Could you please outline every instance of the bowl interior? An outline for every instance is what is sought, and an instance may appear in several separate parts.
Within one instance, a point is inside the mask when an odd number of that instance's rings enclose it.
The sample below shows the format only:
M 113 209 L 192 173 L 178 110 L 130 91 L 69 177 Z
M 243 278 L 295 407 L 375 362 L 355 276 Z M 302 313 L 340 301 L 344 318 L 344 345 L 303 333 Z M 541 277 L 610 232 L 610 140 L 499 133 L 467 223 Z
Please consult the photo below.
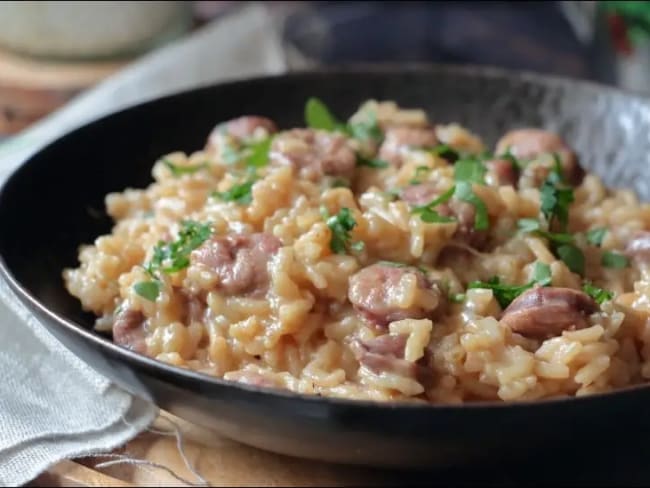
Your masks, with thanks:
M 341 118 L 349 116 L 365 99 L 394 100 L 403 106 L 424 108 L 434 122 L 457 122 L 480 134 L 489 145 L 508 129 L 526 126 L 544 127 L 561 133 L 577 151 L 584 166 L 600 174 L 608 184 L 633 187 L 644 199 L 650 197 L 650 101 L 592 84 L 480 68 L 420 67 L 315 72 L 250 80 L 203 88 L 146 103 L 99 120 L 69 134 L 39 152 L 10 178 L 0 193 L 0 255 L 12 275 L 36 298 L 52 311 L 89 329 L 93 323 L 92 315 L 82 312 L 79 302 L 65 291 L 61 275 L 63 268 L 77 265 L 77 247 L 110 230 L 112 224 L 104 210 L 104 196 L 110 192 L 146 186 L 151 180 L 151 166 L 158 157 L 176 150 L 193 151 L 202 147 L 208 134 L 216 123 L 243 114 L 258 114 L 272 117 L 283 129 L 303 124 L 303 105 L 309 96 L 319 96 Z

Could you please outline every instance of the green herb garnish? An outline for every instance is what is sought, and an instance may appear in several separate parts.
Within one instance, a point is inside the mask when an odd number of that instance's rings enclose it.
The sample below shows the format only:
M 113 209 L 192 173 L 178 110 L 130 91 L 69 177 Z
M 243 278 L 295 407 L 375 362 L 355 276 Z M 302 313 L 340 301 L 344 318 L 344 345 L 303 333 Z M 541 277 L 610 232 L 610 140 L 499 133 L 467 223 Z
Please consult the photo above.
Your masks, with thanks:
M 252 187 L 256 180 L 252 179 L 240 184 L 234 185 L 228 190 L 224 192 L 220 192 L 216 191 L 211 194 L 213 196 L 227 202 L 234 202 L 240 205 L 246 205 L 252 203 Z
M 307 124 L 310 128 L 331 131 L 337 129 L 341 124 L 333 115 L 325 104 L 318 98 L 313 97 L 308 99 L 305 108 L 305 119 Z
M 556 255 L 563 261 L 572 272 L 582 275 L 584 275 L 585 267 L 585 257 L 581 250 L 573 244 L 563 244 L 556 247 Z
M 455 303 L 462 303 L 466 300 L 466 295 L 463 293 L 457 293 L 455 294 L 450 294 L 448 298 L 450 302 Z
M 448 190 L 425 205 L 414 207 L 411 212 L 414 214 L 419 214 L 422 221 L 429 223 L 446 223 L 456 221 L 453 218 L 440 215 L 435 209 L 435 207 L 450 200 L 453 196 L 456 190 L 455 185 L 448 189 Z
M 184 174 L 193 174 L 202 169 L 207 168 L 207 163 L 202 163 L 197 165 L 191 166 L 186 166 L 174 164 L 165 157 L 162 161 L 164 165 L 168 168 L 174 177 L 178 177 Z
M 449 161 L 453 162 L 459 159 L 460 155 L 458 151 L 450 146 L 446 144 L 440 144 L 431 148 L 426 148 L 427 151 L 433 155 L 438 156 Z
M 308 99 L 305 108 L 305 119 L 306 123 L 310 128 L 328 131 L 340 131 L 351 137 L 362 141 L 373 140 L 379 142 L 383 139 L 383 134 L 377 122 L 375 114 L 369 113 L 367 120 L 359 122 L 350 123 L 346 124 L 337 119 L 325 104 L 318 98 L 313 97 Z
M 471 204 L 475 207 L 475 215 L 474 228 L 477 230 L 487 230 L 489 226 L 489 219 L 486 205 L 473 191 L 471 183 L 464 181 L 459 181 L 455 184 L 456 188 L 454 195 L 458 199 Z
M 550 229 L 554 221 L 558 222 L 562 233 L 566 231 L 568 224 L 570 204 L 574 201 L 573 188 L 560 186 L 564 181 L 561 165 L 558 158 L 555 154 L 555 161 L 554 167 L 540 188 L 540 209 L 545 218 Z
M 502 284 L 499 278 L 495 276 L 486 282 L 476 281 L 472 282 L 468 285 L 468 289 L 477 288 L 492 289 L 495 298 L 503 310 L 516 298 L 525 291 L 536 285 L 541 286 L 548 286 L 551 282 L 551 274 L 549 266 L 537 261 L 533 275 L 533 280 L 526 284 L 522 285 L 510 285 Z
M 608 290 L 600 288 L 589 282 L 583 284 L 582 290 L 586 293 L 596 301 L 600 305 L 606 301 L 610 300 L 614 297 L 614 293 Z
M 627 257 L 621 254 L 611 251 L 606 251 L 602 255 L 601 264 L 605 267 L 617 269 L 628 267 L 629 261 Z
M 144 281 L 136 283 L 133 287 L 135 292 L 140 296 L 150 301 L 155 302 L 161 290 L 161 283 L 155 279 L 151 281 Z
M 410 185 L 414 185 L 422 183 L 421 179 L 424 175 L 428 174 L 431 170 L 432 169 L 427 166 L 422 165 L 417 167 L 416 168 L 414 176 L 409 182 Z
M 356 223 L 349 208 L 341 208 L 337 215 L 330 216 L 325 207 L 321 207 L 321 213 L 326 220 L 327 225 L 331 232 L 330 249 L 336 254 L 346 254 L 348 247 L 354 251 L 360 252 L 365 247 L 365 243 L 359 241 L 355 243 L 351 243 L 351 232 L 356 225 Z
M 590 230 L 586 232 L 586 238 L 589 243 L 597 247 L 600 247 L 605 236 L 607 232 L 607 228 L 596 228 Z
M 212 230 L 210 224 L 202 224 L 198 222 L 189 220 L 181 221 L 181 227 L 176 240 L 170 243 L 159 241 L 154 248 L 153 256 L 150 262 L 145 265 L 145 269 L 152 278 L 157 278 L 158 272 L 173 273 L 185 268 L 189 265 L 189 256 L 191 252 L 205 242 L 212 234 Z
M 484 179 L 487 169 L 483 163 L 477 159 L 460 159 L 454 163 L 454 180 L 459 181 L 474 183 L 483 184 L 486 183 Z
M 380 142 L 383 138 L 383 134 L 378 124 L 376 117 L 374 113 L 368 113 L 366 121 L 357 122 L 348 124 L 347 128 L 347 132 L 354 138 L 362 141 L 366 141 L 370 140 Z
M 388 162 L 377 158 L 369 159 L 363 157 L 357 154 L 357 166 L 364 166 L 375 169 L 384 169 L 390 166 Z
M 522 219 L 519 219 L 517 223 L 521 232 L 534 234 L 546 238 L 551 242 L 557 244 L 569 244 L 574 242 L 574 238 L 571 234 L 565 233 L 559 233 L 549 232 L 541 229 L 541 223 L 535 219 L 526 218 Z

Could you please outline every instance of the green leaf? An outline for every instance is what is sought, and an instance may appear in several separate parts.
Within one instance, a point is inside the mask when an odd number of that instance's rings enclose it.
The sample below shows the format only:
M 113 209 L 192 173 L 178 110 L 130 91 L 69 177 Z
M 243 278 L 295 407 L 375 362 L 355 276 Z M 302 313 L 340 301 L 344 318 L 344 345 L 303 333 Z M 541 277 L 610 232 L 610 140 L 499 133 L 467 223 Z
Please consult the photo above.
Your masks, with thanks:
M 422 165 L 417 167 L 416 168 L 414 176 L 409 182 L 410 185 L 414 185 L 422 183 L 421 179 L 424 175 L 428 174 L 431 170 L 432 169 L 427 166 Z
M 522 169 L 525 167 L 525 163 L 514 156 L 511 151 L 510 147 L 506 148 L 506 152 L 500 155 L 496 156 L 496 159 L 500 159 L 508 161 L 517 169 Z M 487 159 L 492 159 L 488 157 Z
M 511 285 L 501 284 L 499 277 L 493 277 L 486 282 L 476 281 L 472 282 L 468 285 L 468 289 L 475 288 L 484 288 L 492 290 L 495 298 L 499 303 L 503 310 L 516 298 L 521 294 L 536 285 L 541 286 L 548 286 L 551 282 L 551 271 L 549 266 L 540 262 L 536 262 L 533 274 L 533 280 L 526 284 L 522 285 Z
M 450 146 L 446 144 L 440 144 L 426 150 L 431 154 L 437 156 L 452 162 L 457 161 L 460 157 L 459 152 Z
M 601 262 L 602 266 L 610 268 L 619 269 L 625 268 L 629 266 L 629 261 L 627 257 L 621 254 L 611 251 L 605 251 L 602 255 Z
M 250 180 L 240 184 L 234 185 L 228 190 L 224 192 L 220 192 L 216 191 L 211 194 L 213 196 L 227 202 L 234 202 L 240 205 L 246 205 L 252 203 L 252 187 L 256 180 Z
M 565 233 L 554 233 L 542 230 L 541 229 L 541 223 L 535 219 L 526 218 L 522 219 L 519 219 L 517 224 L 521 232 L 528 233 L 546 238 L 552 243 L 559 244 L 570 244 L 574 242 L 574 238 L 571 234 Z
M 478 230 L 487 230 L 489 227 L 489 219 L 486 205 L 474 192 L 470 183 L 465 181 L 460 181 L 456 183 L 456 189 L 454 196 L 460 200 L 467 202 L 473 205 L 476 211 L 475 216 L 474 228 Z
M 207 163 L 203 163 L 193 166 L 189 166 L 177 165 L 168 160 L 165 157 L 162 161 L 164 165 L 168 168 L 174 177 L 178 177 L 184 174 L 193 174 L 202 169 L 207 168 Z
M 246 162 L 249 167 L 259 168 L 263 167 L 267 165 L 269 160 L 269 153 L 272 141 L 272 138 L 269 137 L 257 142 L 251 144 L 248 147 L 250 151 L 250 155 L 247 157 Z
M 606 301 L 610 300 L 614 297 L 614 293 L 605 289 L 600 288 L 589 282 L 583 284 L 582 290 L 586 293 L 596 301 L 600 305 Z
M 554 219 L 559 222 L 562 230 L 565 231 L 568 225 L 569 211 L 570 204 L 574 201 L 574 193 L 572 188 L 562 188 L 558 186 L 563 180 L 559 159 L 556 158 L 555 167 L 540 188 L 540 209 L 549 224 L 549 229 Z
M 498 277 L 493 277 L 487 282 L 475 281 L 468 284 L 468 289 L 478 288 L 491 289 L 495 298 L 500 305 L 503 310 L 516 298 L 525 291 L 531 288 L 534 284 L 533 282 L 523 285 L 509 285 L 501 284 Z
M 337 215 L 330 216 L 326 208 L 321 207 L 321 214 L 326 218 L 326 222 L 331 232 L 330 248 L 334 253 L 341 254 L 345 254 L 350 243 L 351 237 L 350 233 L 356 225 L 356 223 L 349 208 L 341 208 Z M 356 247 L 351 249 L 362 251 L 364 244 L 355 243 Z
M 306 123 L 310 128 L 331 131 L 335 130 L 340 124 L 336 118 L 332 114 L 326 105 L 318 98 L 313 97 L 308 99 L 305 109 L 305 117 Z
M 584 275 L 585 265 L 585 257 L 581 250 L 573 244 L 563 244 L 557 247 L 556 252 L 558 256 L 567 266 L 572 272 L 582 275 Z
M 365 242 L 361 241 L 356 241 L 358 242 L 355 242 L 350 245 L 350 249 L 351 249 L 356 252 L 360 252 L 364 250 L 365 248 Z
M 233 165 L 237 163 L 242 159 L 243 155 L 235 148 L 231 144 L 226 144 L 223 148 L 221 153 L 221 157 L 224 162 L 229 165 Z
M 379 142 L 383 139 L 383 133 L 377 122 L 376 116 L 373 112 L 367 113 L 367 120 L 348 124 L 347 131 L 353 138 L 363 141 L 367 141 L 369 140 Z
M 551 284 L 552 278 L 550 266 L 544 263 L 538 261 L 536 262 L 533 274 L 533 278 L 534 282 L 541 286 L 547 286 Z
M 411 212 L 415 214 L 421 213 L 428 209 L 429 210 L 438 205 L 446 202 L 450 200 L 453 196 L 456 190 L 456 186 L 453 186 L 439 196 L 435 198 L 427 204 L 421 206 L 417 206 L 413 208 Z
M 168 243 L 163 241 L 159 241 L 154 248 L 153 256 L 149 263 L 144 266 L 146 272 L 153 278 L 157 278 L 157 273 L 162 272 L 169 273 L 173 273 L 185 268 L 189 265 L 189 256 L 191 252 L 199 246 L 212 235 L 212 230 L 210 224 L 203 224 L 189 220 L 181 221 L 181 228 L 175 241 Z
M 389 163 L 383 160 L 375 158 L 373 159 L 367 159 L 357 154 L 357 167 L 364 166 L 369 167 L 375 169 L 383 169 L 389 167 L 390 165 Z
M 457 294 L 453 294 L 449 295 L 449 300 L 453 303 L 462 303 L 466 300 L 466 295 L 463 293 L 455 293 Z
M 454 163 L 454 179 L 458 182 L 468 182 L 472 183 L 485 184 L 485 176 L 487 169 L 483 163 L 476 159 L 460 159 Z
M 437 211 L 433 209 L 428 208 L 420 212 L 420 218 L 423 222 L 430 223 L 448 223 L 457 221 L 452 217 L 444 216 L 440 215 Z
M 158 281 L 145 281 L 136 283 L 133 287 L 135 292 L 140 296 L 150 301 L 155 302 L 160 293 L 161 287 L 161 283 Z
M 586 232 L 586 236 L 587 242 L 597 247 L 600 247 L 605 236 L 607 232 L 607 228 L 595 228 Z
M 536 231 L 540 230 L 541 226 L 540 222 L 536 219 L 528 218 L 523 218 L 518 220 L 517 224 L 520 231 L 524 233 L 532 233 Z

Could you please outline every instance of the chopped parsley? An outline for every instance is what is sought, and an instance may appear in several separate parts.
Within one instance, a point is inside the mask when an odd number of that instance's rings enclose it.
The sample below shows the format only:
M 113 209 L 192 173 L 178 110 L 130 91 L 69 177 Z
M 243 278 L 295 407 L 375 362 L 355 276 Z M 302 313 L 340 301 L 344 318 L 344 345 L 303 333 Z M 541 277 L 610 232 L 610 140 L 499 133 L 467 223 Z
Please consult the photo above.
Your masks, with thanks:
M 202 163 L 197 165 L 189 166 L 178 165 L 165 158 L 162 161 L 164 165 L 168 168 L 174 177 L 178 177 L 184 174 L 193 174 L 202 169 L 207 168 L 207 163 Z
M 156 300 L 163 286 L 160 277 L 160 273 L 174 273 L 189 266 L 189 254 L 212 235 L 211 225 L 203 224 L 189 220 L 181 221 L 181 227 L 176 240 L 170 243 L 159 241 L 154 248 L 153 258 L 143 267 L 152 280 L 135 283 L 133 288 L 138 295 L 150 301 Z
M 605 251 L 602 255 L 601 262 L 602 266 L 610 268 L 619 269 L 625 268 L 629 265 L 629 261 L 627 257 L 621 254 L 611 251 Z
M 455 303 L 462 303 L 465 301 L 466 295 L 463 293 L 457 293 L 455 294 L 450 294 L 448 298 L 450 302 Z
M 259 168 L 268 165 L 270 147 L 272 142 L 272 136 L 258 141 L 249 141 L 244 143 L 242 147 L 238 149 L 227 143 L 223 149 L 221 156 L 225 163 L 231 165 L 244 161 L 247 166 L 253 168 Z
M 586 232 L 586 238 L 588 243 L 597 247 L 600 247 L 605 236 L 607 232 L 607 228 L 596 228 L 590 230 Z
M 564 178 L 559 160 L 556 156 L 554 167 L 540 188 L 540 209 L 546 220 L 550 229 L 554 222 L 558 222 L 560 228 L 562 232 L 566 231 L 568 225 L 569 213 L 569 208 L 574 199 L 573 188 L 563 186 Z
M 422 165 L 417 167 L 416 168 L 415 173 L 413 177 L 409 182 L 410 185 L 414 185 L 422 183 L 422 178 L 432 170 L 427 166 Z
M 585 258 L 583 252 L 578 247 L 573 244 L 563 244 L 556 247 L 556 254 L 567 266 L 569 270 L 580 275 L 584 275 L 585 269 Z
M 477 230 L 486 230 L 489 226 L 489 219 L 486 205 L 473 191 L 471 183 L 464 181 L 458 181 L 455 186 L 455 191 L 454 196 L 460 200 L 464 201 L 471 204 L 475 207 L 475 215 L 474 228 Z
M 330 249 L 337 254 L 345 254 L 349 248 L 356 252 L 364 250 L 365 244 L 362 240 L 351 244 L 351 232 L 357 224 L 356 223 L 349 208 L 341 208 L 337 214 L 330 216 L 326 208 L 321 206 L 321 213 L 326 220 L 327 225 L 331 232 Z
M 373 140 L 379 142 L 383 139 L 383 134 L 374 113 L 368 113 L 366 120 L 352 123 L 344 123 L 337 119 L 325 104 L 318 98 L 312 97 L 308 99 L 305 108 L 305 120 L 308 127 L 321 130 L 330 131 L 340 131 L 353 138 L 363 141 Z
M 256 180 L 252 178 L 243 183 L 234 185 L 226 191 L 222 192 L 214 191 L 211 195 L 224 201 L 229 202 L 234 202 L 240 205 L 246 205 L 252 203 L 252 187 Z
M 189 256 L 191 252 L 205 242 L 212 234 L 212 230 L 210 224 L 204 224 L 190 220 L 185 220 L 181 222 L 181 227 L 176 240 L 168 243 L 163 241 L 159 241 L 154 248 L 154 253 L 152 258 L 149 263 L 145 265 L 145 269 L 152 278 L 156 278 L 159 272 L 172 273 L 182 270 L 189 265 Z
M 136 293 L 140 296 L 150 301 L 155 302 L 160 293 L 162 285 L 160 281 L 156 280 L 150 281 L 144 281 L 134 284 L 133 288 Z
M 584 283 L 582 288 L 584 292 L 588 294 L 592 298 L 600 305 L 606 301 L 610 300 L 614 297 L 614 293 L 608 290 L 600 288 L 589 282 Z
M 454 166 L 454 179 L 457 181 L 461 181 L 482 184 L 486 183 L 484 179 L 487 169 L 481 161 L 477 159 L 459 159 Z
M 569 244 L 574 242 L 574 238 L 571 234 L 565 233 L 555 233 L 542 230 L 540 222 L 535 219 L 525 218 L 523 219 L 519 219 L 517 223 L 521 232 L 534 234 L 547 239 L 551 242 L 557 244 Z
M 506 152 L 502 154 L 497 156 L 498 159 L 500 159 L 508 161 L 512 164 L 514 168 L 519 169 L 523 168 L 525 166 L 524 162 L 515 157 L 512 153 L 510 147 L 506 148 Z
M 499 277 L 493 277 L 486 282 L 476 281 L 472 282 L 468 285 L 468 289 L 478 288 L 491 289 L 495 298 L 503 310 L 515 299 L 521 294 L 534 286 L 548 286 L 551 282 L 551 272 L 549 266 L 541 262 L 537 262 L 534 269 L 533 278 L 529 283 L 522 285 L 509 285 L 501 283 Z
M 328 131 L 333 131 L 341 127 L 342 125 L 330 111 L 328 107 L 318 98 L 313 97 L 308 99 L 305 108 L 305 119 L 306 123 L 310 128 Z
M 427 149 L 429 153 L 433 155 L 438 156 L 449 161 L 453 162 L 457 161 L 460 157 L 459 152 L 450 146 L 446 144 L 441 144 Z
M 348 124 L 347 131 L 350 135 L 356 139 L 363 141 L 372 141 L 381 142 L 383 138 L 383 134 L 378 124 L 375 113 L 368 113 L 367 120 Z
M 377 158 L 369 159 L 363 157 L 357 154 L 357 166 L 364 166 L 375 169 L 384 169 L 389 167 L 389 163 L 383 160 Z
M 455 186 L 452 186 L 451 188 L 425 205 L 417 206 L 412 209 L 412 214 L 419 214 L 421 221 L 429 223 L 446 223 L 456 221 L 453 218 L 440 215 L 435 209 L 435 207 L 450 200 L 453 196 L 456 190 Z

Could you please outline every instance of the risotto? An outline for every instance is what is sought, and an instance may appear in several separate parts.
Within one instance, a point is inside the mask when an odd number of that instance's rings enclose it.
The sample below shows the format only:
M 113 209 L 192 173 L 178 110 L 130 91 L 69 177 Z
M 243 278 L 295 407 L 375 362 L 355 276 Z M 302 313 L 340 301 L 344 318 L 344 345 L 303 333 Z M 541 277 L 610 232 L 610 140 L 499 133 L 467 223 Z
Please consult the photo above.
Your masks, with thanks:
M 115 343 L 164 362 L 238 382 L 311 394 L 360 399 L 451 404 L 484 401 L 517 401 L 592 394 L 650 380 L 650 206 L 639 202 L 633 191 L 607 189 L 598 177 L 582 170 L 578 156 L 561 136 L 536 128 L 520 128 L 503 135 L 494 148 L 486 147 L 480 138 L 457 124 L 432 123 L 422 110 L 401 108 L 391 101 L 367 101 L 346 121 L 340 120 L 319 100 L 310 98 L 305 108 L 306 127 L 280 130 L 273 121 L 261 116 L 244 116 L 216 125 L 203 149 L 192 154 L 170 153 L 153 164 L 151 186 L 107 195 L 105 207 L 115 222 L 112 232 L 79 249 L 79 267 L 62 272 L 66 287 L 96 319 L 97 332 L 111 333 Z

